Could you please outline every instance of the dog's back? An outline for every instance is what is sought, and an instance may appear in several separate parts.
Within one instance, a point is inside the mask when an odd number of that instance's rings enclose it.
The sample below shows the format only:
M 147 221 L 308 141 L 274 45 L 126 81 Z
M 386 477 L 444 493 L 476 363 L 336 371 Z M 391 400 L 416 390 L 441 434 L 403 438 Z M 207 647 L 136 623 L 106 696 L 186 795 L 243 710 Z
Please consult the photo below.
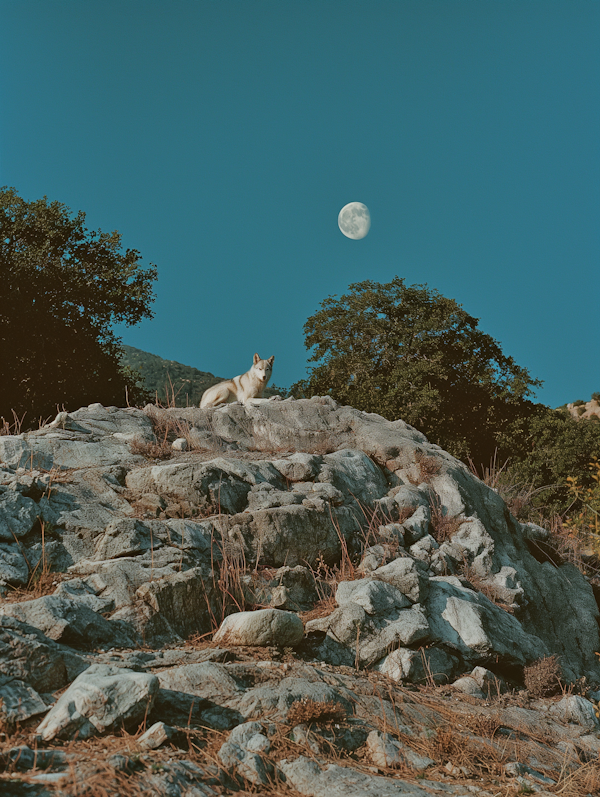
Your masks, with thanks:
M 274 355 L 267 359 L 262 359 L 255 352 L 252 366 L 247 372 L 230 380 L 224 381 L 207 389 L 202 396 L 200 407 L 205 408 L 213 407 L 236 401 L 240 401 L 245 404 L 252 398 L 261 398 L 263 391 L 267 384 L 271 375 Z

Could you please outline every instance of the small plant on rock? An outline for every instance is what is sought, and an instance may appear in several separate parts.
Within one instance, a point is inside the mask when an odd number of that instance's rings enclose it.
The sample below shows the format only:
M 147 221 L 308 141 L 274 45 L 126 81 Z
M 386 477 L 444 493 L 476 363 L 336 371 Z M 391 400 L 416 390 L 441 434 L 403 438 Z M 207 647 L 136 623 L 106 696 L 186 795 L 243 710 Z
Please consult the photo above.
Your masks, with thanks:
M 446 514 L 438 498 L 434 498 L 431 504 L 431 525 L 433 532 L 433 536 L 439 544 L 451 538 L 459 529 L 465 518 L 457 516 L 451 516 Z
M 431 482 L 432 478 L 440 474 L 441 468 L 441 463 L 435 456 L 428 455 L 418 449 L 415 454 L 415 460 L 419 468 L 420 480 L 427 483 Z
M 557 655 L 553 655 L 538 660 L 529 665 L 524 668 L 524 681 L 525 687 L 533 697 L 546 697 L 554 695 L 560 692 L 563 674 Z
M 328 722 L 341 721 L 346 718 L 346 710 L 343 705 L 338 702 L 330 701 L 316 701 L 310 698 L 304 698 L 294 702 L 289 709 L 287 717 L 288 723 L 293 726 L 305 723 L 324 723 Z

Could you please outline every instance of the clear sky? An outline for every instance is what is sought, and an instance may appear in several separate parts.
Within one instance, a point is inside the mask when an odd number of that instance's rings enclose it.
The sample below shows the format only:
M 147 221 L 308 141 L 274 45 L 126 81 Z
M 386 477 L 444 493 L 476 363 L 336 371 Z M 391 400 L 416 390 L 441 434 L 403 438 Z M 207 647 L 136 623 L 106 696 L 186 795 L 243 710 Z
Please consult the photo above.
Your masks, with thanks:
M 395 276 L 431 287 L 462 304 L 517 362 L 545 383 L 536 398 L 552 407 L 600 391 L 600 2 L 596 0 L 99 0 L 0 0 L 0 185 L 12 185 L 27 201 L 45 196 L 86 212 L 89 229 L 120 230 L 125 246 L 135 248 L 159 269 L 153 320 L 119 331 L 125 343 L 228 378 L 249 368 L 253 352 L 275 357 L 273 382 L 286 386 L 307 374 L 302 325 L 328 295 L 344 293 L 351 282 L 369 279 L 385 283 Z M 356 242 L 343 236 L 337 226 L 338 211 L 351 200 L 366 203 L 373 219 L 369 236 Z

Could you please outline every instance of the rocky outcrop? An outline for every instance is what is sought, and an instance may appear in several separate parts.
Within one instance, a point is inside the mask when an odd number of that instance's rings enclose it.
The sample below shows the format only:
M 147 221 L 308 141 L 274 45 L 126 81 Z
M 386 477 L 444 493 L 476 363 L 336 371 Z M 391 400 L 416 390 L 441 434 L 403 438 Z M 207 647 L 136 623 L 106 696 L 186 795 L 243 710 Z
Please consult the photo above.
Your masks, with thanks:
M 430 758 L 388 730 L 399 727 L 397 709 L 364 700 L 365 671 L 397 688 L 415 684 L 455 684 L 456 693 L 483 700 L 521 685 L 525 665 L 557 653 L 566 681 L 600 682 L 598 609 L 591 586 L 575 566 L 544 555 L 546 531 L 513 518 L 501 498 L 460 463 L 407 424 L 340 406 L 327 397 L 208 409 L 136 410 L 94 405 L 66 414 L 36 432 L 0 438 L 0 693 L 8 721 L 45 716 L 37 730 L 40 740 L 91 738 L 148 721 L 147 751 L 176 742 L 181 725 L 231 733 L 219 749 L 220 766 L 233 777 L 261 786 L 281 778 L 308 795 L 332 788 L 330 782 L 387 794 L 379 776 L 345 772 L 336 764 L 317 773 L 309 759 L 278 760 L 271 724 L 295 722 L 292 735 L 313 750 L 327 744 L 353 750 L 363 745 L 374 766 L 428 769 Z M 598 733 L 592 702 L 578 695 L 578 701 L 556 706 L 553 717 Z M 310 722 L 314 705 L 334 707 L 351 723 L 338 732 L 333 728 L 314 740 Z M 288 663 L 246 660 L 240 651 L 263 648 L 284 651 Z M 389 726 L 372 724 L 381 711 L 390 711 Z M 34 585 L 51 585 L 48 594 L 27 595 Z M 202 771 L 195 782 L 222 777 Z M 191 638 L 202 641 L 201 650 L 184 645 Z M 169 434 L 178 445 L 164 449 Z M 53 693 L 67 686 L 56 702 Z
M 581 419 L 586 420 L 600 420 L 600 402 L 597 398 L 593 398 L 587 402 L 575 402 L 566 404 L 566 408 L 570 415 L 577 420 Z

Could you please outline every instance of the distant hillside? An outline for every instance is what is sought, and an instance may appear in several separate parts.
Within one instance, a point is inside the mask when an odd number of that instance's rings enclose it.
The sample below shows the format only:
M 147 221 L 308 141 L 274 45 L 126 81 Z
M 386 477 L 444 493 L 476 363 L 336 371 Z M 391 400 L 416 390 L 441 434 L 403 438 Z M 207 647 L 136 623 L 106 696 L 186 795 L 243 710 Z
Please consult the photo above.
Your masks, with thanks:
M 234 374 L 223 377 L 216 376 L 209 372 L 204 372 L 190 366 L 184 365 L 178 362 L 164 359 L 158 356 L 127 345 L 122 345 L 125 353 L 122 359 L 123 364 L 139 371 L 142 375 L 145 387 L 162 403 L 173 404 L 173 395 L 175 398 L 174 405 L 182 407 L 195 405 L 199 404 L 203 392 L 209 387 L 227 378 L 231 378 Z M 265 397 L 285 392 L 273 386 L 265 390 Z

